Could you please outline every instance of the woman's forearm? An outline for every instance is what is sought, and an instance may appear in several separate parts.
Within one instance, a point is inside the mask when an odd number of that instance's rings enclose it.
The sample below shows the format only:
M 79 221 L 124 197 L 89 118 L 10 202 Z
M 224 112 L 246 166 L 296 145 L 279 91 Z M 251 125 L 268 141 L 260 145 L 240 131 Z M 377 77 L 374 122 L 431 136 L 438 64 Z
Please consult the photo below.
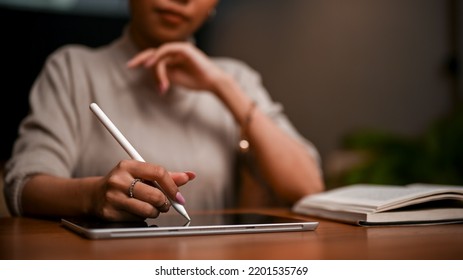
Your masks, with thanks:
M 47 216 L 52 217 L 88 215 L 92 207 L 91 203 L 93 195 L 93 190 L 95 183 L 99 178 L 97 177 L 92 177 L 80 179 L 72 179 L 55 177 L 50 175 L 41 174 L 32 176 L 27 181 L 22 193 L 22 205 L 23 215 L 30 216 Z
M 218 84 L 216 93 L 230 110 L 236 120 L 245 130 L 246 136 L 251 146 L 251 151 L 254 155 L 257 161 L 260 170 L 279 198 L 287 202 L 292 203 L 303 196 L 308 194 L 322 191 L 324 187 L 319 165 L 316 160 L 310 154 L 307 148 L 282 130 L 268 117 L 257 108 L 251 110 L 252 100 L 242 92 L 238 85 L 230 78 L 226 77 Z

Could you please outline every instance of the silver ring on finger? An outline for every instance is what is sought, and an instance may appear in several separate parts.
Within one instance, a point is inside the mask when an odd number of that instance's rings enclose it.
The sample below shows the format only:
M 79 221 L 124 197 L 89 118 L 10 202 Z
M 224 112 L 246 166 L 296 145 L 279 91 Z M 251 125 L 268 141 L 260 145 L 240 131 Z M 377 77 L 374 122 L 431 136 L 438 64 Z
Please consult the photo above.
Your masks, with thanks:
M 135 185 L 138 182 L 142 180 L 138 178 L 136 178 L 131 182 L 131 186 L 130 184 L 128 191 L 128 195 L 130 198 L 134 198 L 134 193 L 133 193 Z

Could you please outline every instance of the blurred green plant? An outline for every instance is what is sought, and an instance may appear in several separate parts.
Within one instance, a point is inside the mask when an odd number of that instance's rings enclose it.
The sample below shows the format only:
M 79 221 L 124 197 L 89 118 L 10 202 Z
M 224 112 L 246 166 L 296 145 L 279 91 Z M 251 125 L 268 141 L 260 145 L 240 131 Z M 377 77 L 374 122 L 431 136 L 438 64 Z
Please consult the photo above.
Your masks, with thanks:
M 448 114 L 438 119 L 421 135 L 414 138 L 410 138 L 395 134 L 373 130 L 362 130 L 350 133 L 343 138 L 342 146 L 344 150 L 366 153 L 367 157 L 360 163 L 339 174 L 336 180 L 338 185 L 345 185 L 359 183 L 384 184 L 401 185 L 418 182 L 425 183 L 463 185 L 463 105 L 459 104 Z

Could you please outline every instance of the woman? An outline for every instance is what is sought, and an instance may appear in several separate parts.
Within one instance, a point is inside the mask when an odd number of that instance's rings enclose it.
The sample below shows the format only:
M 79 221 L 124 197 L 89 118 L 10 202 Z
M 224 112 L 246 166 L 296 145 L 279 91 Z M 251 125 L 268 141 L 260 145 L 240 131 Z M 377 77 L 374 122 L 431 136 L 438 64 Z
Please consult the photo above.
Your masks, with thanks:
M 243 63 L 232 59 L 208 57 L 191 43 L 192 36 L 215 9 L 218 0 L 131 0 L 130 4 L 131 18 L 122 36 L 109 45 L 96 49 L 76 45 L 63 47 L 49 57 L 30 94 L 30 113 L 21 124 L 19 137 L 15 144 L 13 155 L 6 166 L 5 191 L 10 211 L 14 215 L 45 216 L 55 217 L 89 215 L 109 220 L 126 220 L 154 218 L 171 207 L 165 195 L 189 209 L 218 209 L 235 206 L 237 202 L 236 166 L 242 166 L 242 158 L 251 162 L 269 192 L 280 201 L 289 205 L 305 195 L 322 191 L 323 187 L 316 149 L 298 134 L 282 113 L 281 106 L 272 102 L 260 81 L 259 75 Z M 127 159 L 125 152 L 91 113 L 88 106 L 96 101 L 148 163 Z M 237 143 L 245 138 L 244 144 L 249 143 L 249 151 L 240 154 Z M 151 187 L 151 181 L 157 181 L 164 191 Z M 255 204 L 260 197 L 251 197 Z M 246 196 L 247 188 L 241 191 Z

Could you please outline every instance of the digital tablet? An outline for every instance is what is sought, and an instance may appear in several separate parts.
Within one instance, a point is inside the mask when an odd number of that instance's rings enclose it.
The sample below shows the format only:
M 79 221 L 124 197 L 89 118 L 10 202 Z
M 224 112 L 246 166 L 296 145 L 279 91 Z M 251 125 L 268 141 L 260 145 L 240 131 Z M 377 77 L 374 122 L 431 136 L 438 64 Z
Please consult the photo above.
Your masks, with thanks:
M 182 216 L 174 214 L 161 214 L 157 219 L 149 219 L 139 222 L 110 222 L 85 218 L 65 218 L 61 220 L 62 225 L 71 230 L 89 239 L 101 239 L 116 238 L 170 236 L 223 234 L 261 233 L 270 232 L 283 232 L 306 231 L 316 230 L 319 222 L 307 221 L 301 219 L 282 217 L 257 213 L 223 213 L 221 214 L 192 214 L 189 222 Z

